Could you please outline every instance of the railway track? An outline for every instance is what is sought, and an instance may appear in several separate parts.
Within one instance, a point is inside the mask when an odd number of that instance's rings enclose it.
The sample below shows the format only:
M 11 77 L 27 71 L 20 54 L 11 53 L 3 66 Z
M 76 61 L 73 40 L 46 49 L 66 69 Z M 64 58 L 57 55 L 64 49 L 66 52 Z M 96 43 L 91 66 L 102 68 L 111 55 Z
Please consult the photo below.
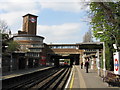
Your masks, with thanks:
M 22 81 L 17 82 L 16 80 L 16 83 L 13 83 L 9 85 L 4 86 L 3 89 L 10 89 L 12 90 L 17 89 L 15 90 L 20 89 L 30 89 L 32 90 L 33 88 L 36 89 L 34 88 L 45 90 L 48 88 L 56 89 L 57 88 L 64 88 L 66 82 L 68 77 L 69 77 L 69 75 L 71 70 L 72 69 L 67 67 L 65 68 L 56 68 L 50 69 L 43 71 L 37 73 L 37 72 L 31 75 L 30 74 L 26 76 L 21 78 L 21 77 L 18 77 L 22 79 L 20 80 Z M 29 78 L 26 78 L 27 77 Z
M 50 88 L 54 90 L 58 88 L 59 88 L 63 89 L 68 78 L 70 73 L 70 68 L 65 68 L 63 69 L 62 69 L 50 77 L 49 77 L 43 81 L 31 88 L 31 90 L 34 88 L 37 88 L 41 90 L 42 89 L 43 90 L 47 90 L 49 88 L 50 90 Z

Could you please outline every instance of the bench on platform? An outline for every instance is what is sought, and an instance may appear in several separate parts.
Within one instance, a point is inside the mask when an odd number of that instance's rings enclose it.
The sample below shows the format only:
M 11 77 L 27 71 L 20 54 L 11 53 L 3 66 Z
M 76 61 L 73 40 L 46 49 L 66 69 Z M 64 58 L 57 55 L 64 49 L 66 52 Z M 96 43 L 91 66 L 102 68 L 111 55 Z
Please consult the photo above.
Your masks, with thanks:
M 112 72 L 108 71 L 106 76 L 105 77 L 101 77 L 103 78 L 103 82 L 107 82 L 108 84 L 108 86 L 118 86 L 119 88 L 120 84 L 120 75 L 115 74 Z

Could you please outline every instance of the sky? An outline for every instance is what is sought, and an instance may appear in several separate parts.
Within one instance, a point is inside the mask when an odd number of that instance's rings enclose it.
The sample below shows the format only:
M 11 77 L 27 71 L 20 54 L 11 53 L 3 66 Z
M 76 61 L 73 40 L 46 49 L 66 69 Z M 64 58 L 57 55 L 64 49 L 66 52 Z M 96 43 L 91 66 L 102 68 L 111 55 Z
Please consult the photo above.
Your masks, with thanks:
M 80 43 L 83 41 L 83 37 L 85 33 L 89 30 L 90 25 L 89 23 L 90 19 L 88 17 L 89 6 L 87 6 L 85 2 L 79 2 L 79 0 L 25 0 L 23 3 L 23 0 L 1 0 L 0 3 L 0 19 L 4 20 L 8 25 L 13 34 L 18 32 L 18 30 L 22 30 L 23 20 L 23 16 L 29 13 L 38 16 L 37 25 L 37 35 L 39 35 L 45 37 L 44 42 L 48 44 L 51 43 L 61 43 L 65 44 L 70 43 Z

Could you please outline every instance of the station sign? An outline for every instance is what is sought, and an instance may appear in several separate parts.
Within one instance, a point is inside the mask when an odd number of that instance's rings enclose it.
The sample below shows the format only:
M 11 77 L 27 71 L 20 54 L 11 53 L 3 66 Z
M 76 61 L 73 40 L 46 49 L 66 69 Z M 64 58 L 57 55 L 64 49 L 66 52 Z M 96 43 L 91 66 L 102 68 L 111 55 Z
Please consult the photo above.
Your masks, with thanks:
M 120 52 L 115 52 L 114 55 L 114 73 L 120 75 Z
M 36 19 L 33 17 L 31 17 L 30 20 L 33 24 L 34 23 L 36 22 Z

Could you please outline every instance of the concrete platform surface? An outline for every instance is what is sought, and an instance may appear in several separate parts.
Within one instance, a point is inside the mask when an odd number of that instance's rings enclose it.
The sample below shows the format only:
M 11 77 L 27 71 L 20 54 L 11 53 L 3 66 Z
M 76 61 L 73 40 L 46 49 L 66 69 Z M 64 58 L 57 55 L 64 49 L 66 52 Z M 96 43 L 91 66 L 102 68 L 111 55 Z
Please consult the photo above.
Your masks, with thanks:
M 0 79 L 6 79 L 15 77 L 20 76 L 26 74 L 27 74 L 35 72 L 46 69 L 51 68 L 53 67 L 39 67 L 37 68 L 32 68 L 21 70 L 20 70 L 9 72 L 2 74 L 2 76 L 0 76 Z
M 81 69 L 80 66 L 81 65 L 74 65 L 73 68 L 72 73 L 73 71 L 71 78 L 70 84 L 69 84 L 68 88 L 73 89 L 75 88 L 80 89 L 80 88 L 84 89 L 82 88 L 87 89 L 92 89 L 90 90 L 95 89 L 100 89 L 113 90 L 117 90 L 115 89 L 120 90 L 120 87 L 111 87 L 113 86 L 109 87 L 108 88 L 108 84 L 105 82 L 103 82 L 101 77 L 99 76 L 98 76 L 97 72 L 91 69 L 89 69 L 89 73 L 86 73 L 85 69 Z

